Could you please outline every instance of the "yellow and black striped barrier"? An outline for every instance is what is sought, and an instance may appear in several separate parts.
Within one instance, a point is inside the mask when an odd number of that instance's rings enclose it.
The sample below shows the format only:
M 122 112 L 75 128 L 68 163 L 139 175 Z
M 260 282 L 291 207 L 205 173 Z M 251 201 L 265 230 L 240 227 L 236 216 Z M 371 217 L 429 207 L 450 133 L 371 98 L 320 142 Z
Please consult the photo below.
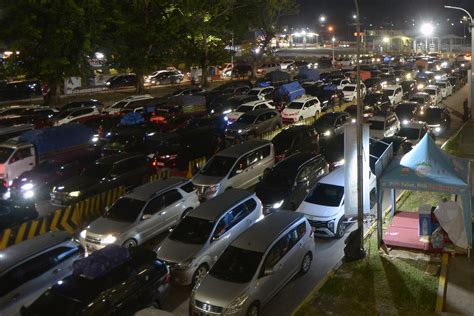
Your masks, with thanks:
M 193 177 L 194 174 L 206 164 L 207 160 L 207 158 L 206 157 L 202 157 L 200 158 L 199 158 L 189 161 L 188 166 L 188 172 L 186 177 L 189 179 Z
M 43 234 L 50 231 L 63 230 L 73 234 L 96 218 L 102 215 L 106 207 L 110 207 L 118 198 L 125 194 L 125 187 L 117 187 L 105 192 L 101 193 L 77 202 L 63 209 L 59 209 L 42 218 L 25 222 L 18 226 L 0 231 L 0 250 L 21 242 Z M 170 169 L 162 169 L 160 172 L 149 177 L 148 182 L 152 182 L 161 179 L 170 178 Z

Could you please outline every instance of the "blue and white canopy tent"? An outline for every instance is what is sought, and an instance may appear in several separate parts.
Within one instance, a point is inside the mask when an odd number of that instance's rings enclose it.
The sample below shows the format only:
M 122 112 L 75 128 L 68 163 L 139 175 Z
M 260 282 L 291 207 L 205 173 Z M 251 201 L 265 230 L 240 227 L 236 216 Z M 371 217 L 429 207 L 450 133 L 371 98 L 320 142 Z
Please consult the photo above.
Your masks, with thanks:
M 382 203 L 385 190 L 390 189 L 391 193 L 392 212 L 394 212 L 395 206 L 395 190 L 408 190 L 419 191 L 442 192 L 457 195 L 461 197 L 464 219 L 464 223 L 469 249 L 472 248 L 471 190 L 470 171 L 470 166 L 468 160 L 453 156 L 446 153 L 436 145 L 430 136 L 427 133 L 422 140 L 409 152 L 400 159 L 394 159 L 386 169 L 378 180 L 377 207 L 378 229 L 378 240 L 380 245 L 382 238 Z

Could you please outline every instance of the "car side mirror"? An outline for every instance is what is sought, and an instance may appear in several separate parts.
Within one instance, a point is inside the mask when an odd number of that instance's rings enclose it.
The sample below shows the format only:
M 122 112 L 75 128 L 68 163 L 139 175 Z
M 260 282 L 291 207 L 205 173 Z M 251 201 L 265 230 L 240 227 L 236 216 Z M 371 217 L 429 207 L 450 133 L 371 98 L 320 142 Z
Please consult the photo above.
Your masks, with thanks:
M 152 216 L 151 214 L 145 214 L 142 216 L 142 220 L 147 220 L 153 217 Z

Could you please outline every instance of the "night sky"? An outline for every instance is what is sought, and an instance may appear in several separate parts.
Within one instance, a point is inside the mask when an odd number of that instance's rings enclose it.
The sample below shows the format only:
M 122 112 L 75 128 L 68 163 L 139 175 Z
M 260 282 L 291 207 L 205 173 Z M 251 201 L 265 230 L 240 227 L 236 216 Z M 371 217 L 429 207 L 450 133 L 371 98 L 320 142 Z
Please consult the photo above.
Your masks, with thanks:
M 445 5 L 460 6 L 468 10 L 474 16 L 474 0 L 359 0 L 361 15 L 361 22 L 366 25 L 362 28 L 371 28 L 370 23 L 374 27 L 379 28 L 381 27 L 397 29 L 418 28 L 421 22 L 432 22 L 435 26 L 438 22 L 437 28 L 440 32 L 461 35 L 465 32 L 465 25 L 460 24 L 460 20 L 463 15 L 461 11 L 449 10 L 442 7 Z M 348 24 L 353 23 L 352 15 L 355 13 L 354 0 L 297 0 L 300 6 L 299 14 L 297 16 L 285 17 L 281 20 L 281 25 L 288 25 L 294 27 L 308 27 L 315 30 L 318 26 L 318 18 L 323 13 L 327 18 L 327 24 L 333 24 L 336 28 L 336 34 L 345 35 L 350 27 Z M 411 25 L 415 22 L 415 26 Z M 450 25 L 454 22 L 454 26 Z

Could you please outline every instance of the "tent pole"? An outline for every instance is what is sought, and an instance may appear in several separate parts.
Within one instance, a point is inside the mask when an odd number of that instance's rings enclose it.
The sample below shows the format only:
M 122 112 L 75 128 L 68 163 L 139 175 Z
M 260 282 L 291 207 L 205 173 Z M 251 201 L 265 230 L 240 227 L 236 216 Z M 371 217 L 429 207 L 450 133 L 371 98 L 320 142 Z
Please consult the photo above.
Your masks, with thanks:
M 382 244 L 382 227 L 383 223 L 382 218 L 382 206 L 383 200 L 384 190 L 380 188 L 380 184 L 379 186 L 379 190 L 377 192 L 377 242 L 378 248 L 380 248 Z
M 394 217 L 396 205 L 396 194 L 395 189 L 391 189 L 390 197 L 391 201 L 391 212 L 392 218 Z

